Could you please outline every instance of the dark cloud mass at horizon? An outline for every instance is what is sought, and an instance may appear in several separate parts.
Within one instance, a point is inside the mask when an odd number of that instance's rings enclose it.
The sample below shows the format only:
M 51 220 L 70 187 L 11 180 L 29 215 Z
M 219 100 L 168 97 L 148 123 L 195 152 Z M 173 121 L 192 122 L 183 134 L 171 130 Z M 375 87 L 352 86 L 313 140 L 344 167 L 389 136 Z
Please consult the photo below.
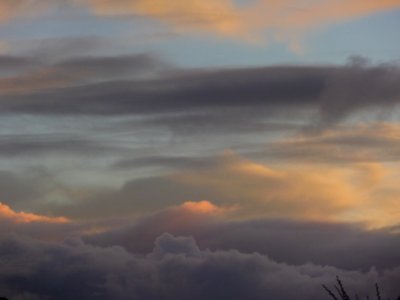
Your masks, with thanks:
M 79 240 L 69 240 L 62 244 L 54 244 L 23 238 L 12 237 L 2 238 L 0 242 L 0 254 L 7 259 L 7 267 L 0 270 L 1 287 L 3 292 L 17 299 L 177 299 L 222 299 L 228 297 L 232 299 L 263 299 L 267 298 L 280 299 L 314 299 L 320 297 L 321 282 L 326 283 L 332 282 L 338 273 L 345 281 L 350 292 L 363 291 L 372 296 L 373 291 L 368 287 L 378 279 L 388 293 L 399 293 L 396 283 L 399 279 L 398 269 L 389 269 L 379 273 L 373 269 L 366 272 L 348 271 L 311 264 L 295 265 L 278 263 L 266 256 L 255 253 L 251 254 L 244 254 L 235 250 L 225 251 L 202 251 L 198 248 L 194 239 L 185 237 L 175 237 L 169 234 L 164 234 L 156 239 L 153 251 L 144 256 L 131 254 L 120 247 L 101 248 L 88 245 Z M 289 287 L 283 290 L 282 284 Z

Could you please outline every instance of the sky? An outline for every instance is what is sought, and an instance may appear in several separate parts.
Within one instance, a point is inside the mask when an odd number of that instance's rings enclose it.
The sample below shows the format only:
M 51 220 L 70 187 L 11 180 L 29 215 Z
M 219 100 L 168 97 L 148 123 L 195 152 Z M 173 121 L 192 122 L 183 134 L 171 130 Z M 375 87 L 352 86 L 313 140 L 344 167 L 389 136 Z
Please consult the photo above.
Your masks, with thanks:
M 400 296 L 400 38 L 400 0 L 56 0 L 0 0 L 0 295 L 12 300 L 94 299 L 117 300 L 221 299 L 250 300 L 330 299 L 321 285 L 333 286 L 338 275 L 351 295 L 375 297 L 374 284 L 379 283 L 383 299 Z

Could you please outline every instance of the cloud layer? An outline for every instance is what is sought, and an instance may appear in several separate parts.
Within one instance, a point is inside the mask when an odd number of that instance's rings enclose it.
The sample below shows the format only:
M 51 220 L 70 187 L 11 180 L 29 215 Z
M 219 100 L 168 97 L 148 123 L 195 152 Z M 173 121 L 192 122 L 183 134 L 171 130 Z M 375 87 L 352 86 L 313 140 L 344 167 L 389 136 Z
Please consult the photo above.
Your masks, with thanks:
M 163 0 L 152 1 L 144 0 L 119 0 L 115 1 L 91 0 L 66 0 L 56 4 L 52 1 L 2 0 L 0 4 L 1 11 L 0 20 L 4 21 L 17 16 L 23 16 L 47 12 L 51 9 L 59 6 L 68 5 L 86 7 L 94 14 L 101 17 L 132 16 L 142 16 L 166 23 L 179 32 L 195 31 L 206 32 L 224 36 L 244 38 L 250 40 L 258 39 L 267 31 L 274 31 L 273 38 L 279 40 L 290 40 L 294 46 L 298 38 L 294 37 L 308 30 L 336 22 L 345 21 L 388 10 L 400 8 L 398 1 L 394 0 L 375 1 L 371 0 L 366 1 L 356 0 L 347 1 L 337 0 L 328 0 L 315 3 L 304 0 L 273 1 L 259 0 L 240 5 L 231 0 L 205 1 L 198 0 L 189 2 L 178 0 L 169 1 Z
M 22 113 L 52 115 L 131 115 L 160 116 L 160 114 L 178 115 L 182 113 L 204 116 L 210 120 L 221 118 L 229 121 L 229 116 L 236 117 L 235 112 L 240 111 L 242 118 L 247 114 L 252 115 L 254 121 L 285 111 L 291 112 L 300 111 L 318 112 L 320 121 L 316 118 L 315 122 L 330 124 L 357 112 L 373 109 L 377 111 L 384 111 L 397 106 L 400 100 L 399 69 L 397 65 L 364 66 L 355 64 L 340 66 L 314 67 L 316 66 L 246 68 L 215 70 L 178 70 L 154 57 L 146 55 L 102 57 L 73 57 L 69 59 L 37 66 L 32 69 L 33 60 L 28 57 L 14 57 L 11 63 L 5 58 L 0 62 L 9 69 L 14 69 L 17 74 L 0 77 L 0 97 L 2 101 L 0 113 Z
M 7 257 L 7 263 L 0 270 L 0 292 L 14 299 L 121 299 L 226 299 L 263 299 L 267 298 L 280 299 L 310 299 L 324 296 L 320 283 L 333 283 L 335 275 L 339 274 L 352 293 L 359 292 L 362 296 L 372 293 L 370 285 L 378 280 L 388 296 L 399 292 L 396 283 L 399 279 L 399 270 L 395 268 L 381 273 L 371 270 L 365 273 L 344 271 L 336 268 L 307 264 L 297 266 L 277 263 L 266 256 L 258 254 L 244 254 L 237 251 L 201 251 L 192 238 L 174 237 L 168 233 L 156 238 L 154 250 L 146 256 L 134 255 L 119 247 L 101 248 L 87 245 L 77 240 L 70 240 L 63 244 L 53 244 L 14 237 L 2 238 L 0 244 L 1 257 Z

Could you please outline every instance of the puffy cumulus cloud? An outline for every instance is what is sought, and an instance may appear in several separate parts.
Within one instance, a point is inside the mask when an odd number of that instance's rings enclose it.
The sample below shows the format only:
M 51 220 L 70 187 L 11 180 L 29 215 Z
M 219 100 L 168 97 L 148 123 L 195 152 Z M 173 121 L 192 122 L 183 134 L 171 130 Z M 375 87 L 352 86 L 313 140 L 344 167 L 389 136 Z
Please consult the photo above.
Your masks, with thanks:
M 385 297 L 398 294 L 399 269 L 395 267 L 378 273 L 373 269 L 366 272 L 346 271 L 333 267 L 305 264 L 296 266 L 278 263 L 266 256 L 258 254 L 245 254 L 234 250 L 228 251 L 218 251 L 200 250 L 192 238 L 184 238 L 165 234 L 156 239 L 154 250 L 145 256 L 132 254 L 119 247 L 94 247 L 77 240 L 70 240 L 62 244 L 48 243 L 14 237 L 2 238 L 0 242 L 0 257 L 6 259 L 0 270 L 0 292 L 13 299 L 104 299 L 226 299 L 249 299 L 253 300 L 269 298 L 276 299 L 315 299 L 325 296 L 320 284 L 334 283 L 335 275 L 339 274 L 352 294 L 357 291 L 363 296 L 374 292 L 372 287 L 374 282 L 379 281 Z
M 264 218 L 245 220 L 230 220 L 230 211 L 219 214 L 189 209 L 184 204 L 165 209 L 156 213 L 145 216 L 134 222 L 125 224 L 121 227 L 95 234 L 84 234 L 83 239 L 88 243 L 104 247 L 116 245 L 121 246 L 134 253 L 149 253 L 153 247 L 153 241 L 165 232 L 180 236 L 193 236 L 201 249 L 222 250 L 235 249 L 244 253 L 251 253 L 256 252 L 267 255 L 276 261 L 299 265 L 309 262 L 316 264 L 329 265 L 348 270 L 359 269 L 368 270 L 373 266 L 380 270 L 393 267 L 400 264 L 398 253 L 400 246 L 398 234 L 393 233 L 391 229 L 367 230 L 358 225 L 350 223 L 333 223 L 304 221 L 274 220 Z
M 0 203 L 0 218 L 3 219 L 10 220 L 11 222 L 22 223 L 42 222 L 47 223 L 65 223 L 69 221 L 67 218 L 61 217 L 50 217 L 29 213 L 21 212 L 17 212 L 13 211 L 10 207 L 4 204 Z

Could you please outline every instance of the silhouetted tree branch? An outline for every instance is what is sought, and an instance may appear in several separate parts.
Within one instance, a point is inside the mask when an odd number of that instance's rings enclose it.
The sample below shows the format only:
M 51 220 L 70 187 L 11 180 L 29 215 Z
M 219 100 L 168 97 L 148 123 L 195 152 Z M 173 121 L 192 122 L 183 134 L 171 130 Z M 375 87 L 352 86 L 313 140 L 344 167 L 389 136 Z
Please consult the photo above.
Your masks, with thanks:
M 325 285 L 322 285 L 323 289 L 327 292 L 329 296 L 335 300 L 351 300 L 351 299 L 345 289 L 339 277 L 337 275 L 336 279 L 337 285 L 334 285 L 335 290 L 336 294 L 330 289 Z M 376 282 L 375 287 L 377 300 L 382 300 L 379 286 Z M 355 298 L 355 300 L 359 300 L 359 297 L 356 293 Z M 369 298 L 367 295 L 366 299 L 369 300 Z M 400 296 L 396 299 L 400 300 Z M 391 298 L 387 299 L 390 300 L 390 299 Z

